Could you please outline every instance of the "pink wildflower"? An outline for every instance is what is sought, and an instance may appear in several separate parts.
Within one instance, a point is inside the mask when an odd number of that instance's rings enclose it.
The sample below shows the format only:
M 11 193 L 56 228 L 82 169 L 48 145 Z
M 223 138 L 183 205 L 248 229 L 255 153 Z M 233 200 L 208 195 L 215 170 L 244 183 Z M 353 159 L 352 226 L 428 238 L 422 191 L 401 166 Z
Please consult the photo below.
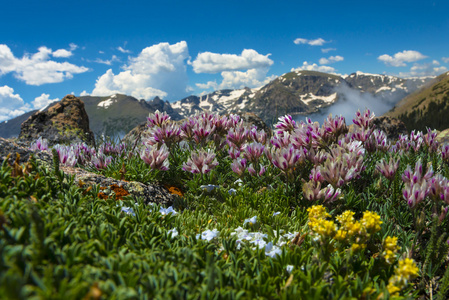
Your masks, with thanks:
M 207 152 L 205 150 L 193 151 L 191 154 L 191 156 L 183 166 L 182 169 L 185 171 L 193 173 L 206 174 L 210 172 L 214 168 L 219 164 L 215 157 L 215 153 L 209 149 Z
M 155 145 L 150 149 L 147 148 L 141 151 L 140 156 L 143 161 L 147 164 L 149 164 L 151 169 L 155 170 L 159 170 L 166 171 L 169 169 L 169 160 L 168 162 L 169 153 L 167 147 L 164 145 L 158 149 Z

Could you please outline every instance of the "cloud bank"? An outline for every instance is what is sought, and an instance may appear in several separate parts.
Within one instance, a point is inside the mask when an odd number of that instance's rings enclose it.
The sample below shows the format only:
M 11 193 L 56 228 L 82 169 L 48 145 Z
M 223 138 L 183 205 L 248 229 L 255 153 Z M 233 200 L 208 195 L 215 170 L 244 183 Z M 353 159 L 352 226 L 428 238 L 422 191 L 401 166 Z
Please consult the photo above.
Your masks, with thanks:
M 49 94 L 44 93 L 37 97 L 31 102 L 32 106 L 24 101 L 18 93 L 14 93 L 14 89 L 6 85 L 4 86 L 0 86 L 0 122 L 14 118 L 34 109 L 41 109 L 45 107 L 51 103 L 59 100 L 59 98 L 51 99 Z
M 25 106 L 23 99 L 19 95 L 14 93 L 14 89 L 10 87 L 5 85 L 6 86 L 0 86 L 0 122 L 16 117 L 24 113 L 29 110 L 29 106 Z
M 378 57 L 378 61 L 379 60 L 383 62 L 387 65 L 397 67 L 405 67 L 407 62 L 415 62 L 426 58 L 428 57 L 424 55 L 417 51 L 411 50 L 405 50 L 397 53 L 392 56 L 385 54 L 382 55 Z
M 88 71 L 88 68 L 82 66 L 78 66 L 67 62 L 57 62 L 49 59 L 51 55 L 55 57 L 62 58 L 72 56 L 71 52 L 64 49 L 60 49 L 53 52 L 52 50 L 44 46 L 39 48 L 37 53 L 31 55 L 26 53 L 22 58 L 15 57 L 8 45 L 0 44 L 0 76 L 11 73 L 18 79 L 23 81 L 27 84 L 37 86 L 48 83 L 56 83 L 73 78 L 73 74 L 79 74 Z
M 148 101 L 156 96 L 164 98 L 176 99 L 185 96 L 188 81 L 185 61 L 188 57 L 188 48 L 185 40 L 172 45 L 168 43 L 161 43 L 145 48 L 135 57 L 128 57 L 128 64 L 123 66 L 124 71 L 117 74 L 113 73 L 112 69 L 107 70 L 105 74 L 101 75 L 97 80 L 91 95 L 96 96 L 106 96 L 117 93 L 127 94 L 137 98 L 142 98 Z
M 59 98 L 51 99 L 49 94 L 42 93 L 41 96 L 37 97 L 31 102 L 33 105 L 34 109 L 41 109 L 46 107 L 50 104 L 54 102 L 59 101 Z
M 212 89 L 216 90 L 227 89 L 238 89 L 246 87 L 254 88 L 264 85 L 273 80 L 276 76 L 266 77 L 270 67 L 274 62 L 269 58 L 270 54 L 263 55 L 252 49 L 244 49 L 240 55 L 234 54 L 223 54 L 207 52 L 199 53 L 195 60 L 191 62 L 194 72 L 199 73 L 207 73 L 212 74 L 219 73 L 222 77 L 222 82 L 210 81 L 206 83 L 197 83 L 196 86 L 201 89 Z
M 244 49 L 240 55 L 232 54 L 223 54 L 207 52 L 199 53 L 196 59 L 191 63 L 195 73 L 207 73 L 212 74 L 227 71 L 233 71 L 249 69 L 269 68 L 274 62 L 269 58 L 270 54 L 264 55 L 259 54 L 258 52 L 252 49 Z

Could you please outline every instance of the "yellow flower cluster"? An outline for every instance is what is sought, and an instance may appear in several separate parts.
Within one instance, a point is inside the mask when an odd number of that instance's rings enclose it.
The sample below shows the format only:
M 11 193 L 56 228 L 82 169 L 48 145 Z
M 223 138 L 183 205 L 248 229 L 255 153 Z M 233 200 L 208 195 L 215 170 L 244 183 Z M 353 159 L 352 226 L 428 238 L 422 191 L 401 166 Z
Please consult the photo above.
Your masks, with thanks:
M 357 221 L 354 218 L 354 212 L 350 211 L 346 211 L 335 218 L 340 224 L 340 228 L 332 221 L 325 219 L 330 216 L 322 205 L 316 205 L 308 209 L 309 217 L 308 225 L 311 231 L 323 239 L 330 238 L 345 244 L 352 244 L 351 249 L 355 251 L 366 248 L 366 244 L 365 244 L 371 235 L 379 231 L 382 223 L 378 214 L 372 212 L 366 211 L 361 220 Z
M 309 219 L 323 219 L 331 216 L 328 212 L 327 214 L 326 208 L 322 205 L 316 205 L 307 209 L 308 213 Z
M 396 254 L 400 249 L 400 248 L 397 244 L 398 239 L 397 237 L 393 237 L 387 236 L 384 241 L 383 246 L 384 250 L 382 254 L 388 264 L 392 264 L 393 263 L 396 256 Z
M 389 279 L 389 283 L 387 287 L 388 291 L 389 291 L 390 295 L 397 295 L 400 290 L 405 287 L 408 282 L 418 276 L 419 269 L 413 259 L 408 258 L 399 261 L 398 265 L 395 269 L 395 274 Z
M 308 225 L 312 232 L 313 232 L 324 238 L 327 237 L 332 238 L 335 234 L 337 228 L 333 221 L 326 220 L 327 217 L 330 217 L 330 214 L 326 212 L 325 207 L 321 205 L 317 205 L 311 207 L 307 210 L 309 214 L 309 220 Z
M 380 222 L 380 216 L 376 213 L 371 212 L 369 211 L 365 211 L 363 217 L 361 221 L 363 226 L 364 227 L 368 234 L 373 234 L 381 230 L 380 224 L 381 226 L 382 222 L 381 220 Z

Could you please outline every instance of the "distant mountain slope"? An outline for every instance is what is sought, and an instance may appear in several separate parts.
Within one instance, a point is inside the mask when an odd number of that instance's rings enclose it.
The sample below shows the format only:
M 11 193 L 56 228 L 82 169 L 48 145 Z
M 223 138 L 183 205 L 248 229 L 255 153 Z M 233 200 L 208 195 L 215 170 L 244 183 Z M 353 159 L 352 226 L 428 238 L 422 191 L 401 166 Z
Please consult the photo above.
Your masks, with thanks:
M 410 93 L 420 88 L 433 79 L 433 77 L 419 78 L 402 78 L 386 75 L 373 74 L 357 72 L 344 77 L 345 80 L 351 88 L 359 90 L 361 92 L 367 92 L 377 96 L 381 96 L 383 98 L 388 98 L 393 97 L 396 99 L 401 99 Z
M 390 111 L 386 115 L 399 118 L 403 121 L 408 128 L 413 128 L 419 130 L 426 130 L 426 127 L 439 130 L 449 128 L 449 71 L 436 78 L 425 87 L 409 95 L 403 99 Z
M 84 96 L 79 98 L 84 102 L 86 111 L 89 117 L 90 127 L 96 136 L 102 135 L 109 136 L 123 136 L 139 124 L 145 121 L 149 114 L 154 112 L 158 109 L 161 111 L 166 111 L 176 120 L 181 118 L 171 107 L 169 103 L 158 98 L 158 97 L 151 101 L 139 100 L 130 96 L 119 94 L 106 97 Z

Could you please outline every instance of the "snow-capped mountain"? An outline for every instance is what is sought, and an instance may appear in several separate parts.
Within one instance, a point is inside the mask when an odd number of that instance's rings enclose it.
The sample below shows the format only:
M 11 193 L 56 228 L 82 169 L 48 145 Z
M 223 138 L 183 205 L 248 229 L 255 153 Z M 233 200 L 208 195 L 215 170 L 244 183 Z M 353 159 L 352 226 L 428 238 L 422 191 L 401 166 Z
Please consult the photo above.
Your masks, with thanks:
M 397 98 L 402 98 L 414 91 L 422 87 L 435 77 L 411 78 L 406 79 L 387 75 L 372 74 L 360 72 L 359 71 L 343 77 L 350 87 L 358 90 L 361 92 L 367 92 L 377 96 L 390 97 L 393 95 Z
M 401 99 L 426 84 L 432 78 L 419 78 L 405 79 L 392 76 L 358 72 L 344 76 L 304 70 L 285 73 L 264 86 L 256 89 L 221 90 L 202 96 L 191 96 L 170 104 L 172 108 L 182 116 L 187 117 L 204 110 L 221 114 L 228 113 L 251 112 L 259 116 L 266 122 L 270 124 L 276 122 L 277 118 L 285 114 L 296 115 L 305 115 L 316 112 L 320 109 L 333 105 L 340 99 L 346 99 L 349 90 L 357 91 L 362 94 L 369 93 L 375 101 L 387 101 L 391 107 Z
M 229 112 L 235 108 L 244 110 L 248 100 L 254 97 L 256 92 L 261 88 L 255 89 L 243 88 L 245 89 L 229 90 L 219 90 L 212 93 L 200 96 L 190 96 L 178 101 L 171 103 L 171 107 L 182 116 L 186 117 L 205 110 L 218 113 Z

